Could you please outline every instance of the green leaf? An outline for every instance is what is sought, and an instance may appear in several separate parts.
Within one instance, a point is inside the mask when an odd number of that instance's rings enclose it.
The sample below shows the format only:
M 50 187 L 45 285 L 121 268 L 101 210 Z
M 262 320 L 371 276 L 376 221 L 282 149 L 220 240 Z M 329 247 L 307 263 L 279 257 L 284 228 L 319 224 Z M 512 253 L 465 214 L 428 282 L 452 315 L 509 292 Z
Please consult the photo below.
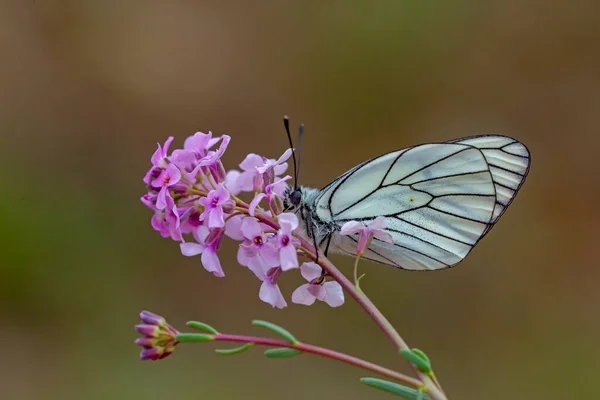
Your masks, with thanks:
M 415 354 L 423 359 L 430 367 L 431 369 L 431 362 L 428 356 L 421 350 L 417 348 L 413 348 L 412 351 Z
M 409 400 L 430 400 L 429 396 L 423 393 L 422 389 L 417 390 L 400 384 L 375 378 L 361 378 L 360 381 L 365 384 L 372 387 L 394 394 Z
M 220 355 L 232 355 L 241 353 L 247 350 L 251 347 L 252 347 L 253 343 L 247 343 L 239 347 L 228 349 L 215 349 L 215 352 Z
M 273 331 L 286 339 L 293 344 L 300 343 L 290 332 L 283 328 L 275 324 L 266 321 L 258 320 L 253 320 L 252 323 L 254 325 L 263 327 Z
M 419 388 L 417 392 L 416 400 L 423 400 L 424 394 L 424 392 L 422 388 Z
M 425 353 L 418 349 L 412 349 L 414 350 L 406 349 L 401 349 L 400 354 L 410 362 L 416 366 L 418 370 L 424 373 L 430 374 L 432 372 L 431 365 L 429 359 L 425 354 Z
M 284 358 L 293 357 L 298 355 L 302 353 L 302 351 L 296 349 L 288 348 L 272 348 L 274 349 L 269 349 L 264 352 L 265 356 L 269 357 L 270 358 Z
M 186 323 L 188 327 L 195 329 L 204 331 L 213 334 L 217 334 L 219 333 L 216 329 L 209 325 L 208 324 L 196 321 L 189 321 Z
M 182 342 L 203 342 L 210 341 L 214 340 L 213 336 L 208 334 L 192 333 L 180 333 L 175 336 L 175 340 Z

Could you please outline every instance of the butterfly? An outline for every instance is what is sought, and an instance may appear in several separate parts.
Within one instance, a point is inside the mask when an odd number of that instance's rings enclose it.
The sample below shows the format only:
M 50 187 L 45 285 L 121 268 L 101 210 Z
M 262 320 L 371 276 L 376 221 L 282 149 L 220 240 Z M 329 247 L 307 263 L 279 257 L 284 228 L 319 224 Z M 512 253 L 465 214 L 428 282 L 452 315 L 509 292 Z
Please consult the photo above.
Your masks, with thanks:
M 512 202 L 524 182 L 530 167 L 530 153 L 525 145 L 510 137 L 499 135 L 480 135 L 438 143 L 423 144 L 384 154 L 361 163 L 337 178 L 320 190 L 299 186 L 289 188 L 285 195 L 284 204 L 299 216 L 303 231 L 322 250 L 356 256 L 358 235 L 342 236 L 339 231 L 346 221 L 359 221 L 367 224 L 384 215 L 386 224 L 384 231 L 391 235 L 394 244 L 373 238 L 363 258 L 406 270 L 438 270 L 454 266 L 464 259 L 479 241 L 488 233 Z

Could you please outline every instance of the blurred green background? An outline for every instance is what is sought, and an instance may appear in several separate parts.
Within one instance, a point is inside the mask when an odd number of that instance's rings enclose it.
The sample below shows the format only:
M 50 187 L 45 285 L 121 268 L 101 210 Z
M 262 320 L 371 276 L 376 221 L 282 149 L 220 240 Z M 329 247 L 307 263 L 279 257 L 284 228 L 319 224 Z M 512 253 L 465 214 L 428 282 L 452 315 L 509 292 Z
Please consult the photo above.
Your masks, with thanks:
M 600 389 L 594 379 L 600 365 L 600 270 L 596 251 L 600 232 L 599 136 L 600 84 L 600 3 L 492 0 L 480 1 L 149 1 L 1 0 L 0 5 L 0 119 L 3 179 L 1 208 L 0 335 L 4 355 L 0 364 L 0 397 L 8 399 L 281 399 L 384 399 L 392 396 L 359 384 L 363 371 L 310 355 L 288 360 L 266 360 L 258 348 L 234 358 L 217 357 L 209 344 L 183 347 L 162 362 L 139 362 L 133 327 L 142 308 L 162 314 L 180 328 L 188 318 L 207 322 L 228 333 L 264 334 L 249 322 L 256 317 L 284 325 L 303 341 L 332 347 L 409 373 L 380 331 L 351 300 L 339 310 L 321 304 L 274 309 L 258 300 L 259 281 L 235 263 L 235 245 L 228 241 L 221 252 L 227 279 L 217 279 L 202 269 L 199 258 L 183 258 L 176 243 L 162 238 L 150 228 L 151 213 L 138 200 L 145 190 L 142 180 L 157 142 L 174 134 L 177 146 L 196 131 L 230 134 L 234 138 L 223 161 L 232 169 L 251 151 L 277 158 L 287 146 L 280 118 L 285 114 L 306 126 L 301 182 L 318 188 L 364 159 L 413 144 L 447 140 L 479 133 L 504 133 L 525 142 L 534 157 L 530 177 L 502 221 L 459 267 L 435 273 L 410 273 L 365 262 L 363 287 L 411 345 L 427 351 L 450 399 L 600 399 Z M 298 274 L 288 274 L 281 285 L 286 297 L 302 281 Z M 334 256 L 333 260 L 349 274 L 352 260 Z

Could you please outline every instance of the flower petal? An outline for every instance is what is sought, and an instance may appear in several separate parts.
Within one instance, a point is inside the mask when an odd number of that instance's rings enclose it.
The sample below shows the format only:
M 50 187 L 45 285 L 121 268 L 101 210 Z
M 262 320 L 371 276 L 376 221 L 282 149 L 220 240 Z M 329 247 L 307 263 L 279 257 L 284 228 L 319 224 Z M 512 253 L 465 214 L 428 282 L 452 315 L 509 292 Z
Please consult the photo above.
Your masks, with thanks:
M 307 305 L 307 306 L 311 305 L 315 302 L 316 298 L 307 290 L 311 285 L 307 283 L 302 285 L 295 290 L 292 295 L 292 303 Z
M 322 273 L 322 268 L 317 264 L 313 262 L 305 262 L 300 266 L 301 274 L 302 276 L 309 282 L 320 277 Z
M 235 240 L 239 241 L 244 239 L 244 236 L 241 230 L 241 226 L 243 215 L 236 215 L 226 220 L 225 227 L 225 235 Z
M 273 169 L 274 174 L 277 176 L 278 176 L 282 174 L 286 171 L 288 167 L 288 163 L 287 162 L 283 162 L 283 163 L 276 165 L 275 166 Z
M 265 189 L 266 193 L 271 194 L 276 194 L 281 197 L 283 197 L 283 195 L 288 186 L 286 182 L 287 180 L 291 179 L 291 176 L 287 175 L 281 179 L 275 181 L 274 183 L 267 185 Z
M 214 193 L 214 195 L 218 197 L 219 201 L 218 200 L 218 204 L 222 204 L 223 203 L 230 199 L 230 194 L 221 182 L 217 187 Z
M 279 251 L 276 246 L 272 243 L 264 243 L 262 247 L 261 247 L 259 251 L 261 256 L 269 267 L 275 267 L 280 265 L 280 256 Z
M 373 231 L 373 236 L 378 239 L 385 242 L 392 244 L 394 243 L 394 241 L 392 237 L 388 232 L 380 231 L 375 231 L 374 233 Z
M 373 234 L 368 231 L 362 231 L 359 236 L 359 238 L 357 246 L 357 254 L 361 255 L 365 253 L 369 244 L 372 235 Z
M 287 306 L 287 304 L 278 286 L 279 285 L 269 283 L 268 281 L 264 281 L 261 286 L 259 293 L 259 298 L 263 301 L 273 306 L 281 309 Z
M 167 186 L 162 186 L 157 197 L 156 208 L 160 210 L 164 210 L 167 206 L 167 196 L 170 197 L 170 194 L 168 189 Z
M 276 162 L 277 165 L 279 165 L 286 161 L 292 156 L 293 151 L 294 150 L 290 148 L 286 150 L 282 155 Z
M 348 221 L 341 226 L 340 233 L 342 235 L 350 235 L 358 233 L 366 229 L 364 225 L 356 221 Z
M 206 247 L 202 245 L 197 243 L 192 242 L 188 242 L 186 243 L 180 243 L 180 247 L 181 251 L 184 256 L 195 256 L 202 253 Z
M 249 205 L 248 211 L 251 216 L 255 216 L 254 215 L 256 208 L 262 200 L 263 199 L 267 197 L 267 195 L 263 193 L 258 193 L 254 198 Z
M 205 249 L 207 250 L 202 253 L 201 260 L 203 265 L 206 270 L 213 273 L 217 277 L 224 277 L 224 273 L 221 266 L 220 261 L 216 253 L 209 249 Z
M 252 240 L 258 236 L 262 236 L 262 232 L 259 221 L 253 217 L 243 217 L 241 224 L 240 229 L 244 237 L 250 240 Z
M 200 132 L 196 132 L 195 134 L 185 139 L 184 144 L 184 150 L 191 150 L 196 152 L 200 154 L 204 154 L 209 146 L 209 142 L 211 141 L 212 135 L 210 132 L 207 134 Z
M 236 182 L 237 186 L 240 191 L 250 192 L 253 191 L 254 185 L 254 181 L 256 173 L 253 171 L 243 171 L 237 178 Z
M 240 171 L 236 170 L 231 170 L 227 172 L 225 180 L 225 185 L 229 192 L 234 196 L 240 193 L 241 190 L 239 185 L 237 182 L 238 177 L 241 175 Z
M 278 216 L 278 221 L 280 225 L 283 232 L 289 233 L 294 230 L 298 227 L 298 220 L 297 216 L 293 213 L 283 213 Z
M 336 282 L 332 281 L 327 281 L 322 286 L 326 293 L 325 297 L 323 301 L 327 303 L 330 307 L 336 307 L 341 306 L 344 302 L 344 295 L 343 290 L 340 284 Z
M 240 168 L 244 171 L 250 171 L 255 172 L 255 168 L 263 165 L 264 164 L 263 159 L 262 157 L 256 154 L 251 153 L 247 155 L 243 161 L 239 164 Z
M 281 270 L 285 271 L 296 268 L 298 268 L 298 258 L 296 249 L 292 246 L 286 246 L 280 249 L 280 260 Z
M 210 209 L 208 223 L 209 228 L 221 228 L 225 226 L 224 216 L 222 208 L 218 205 L 217 207 L 211 210 Z
M 166 172 L 169 177 L 169 181 L 167 185 L 167 186 L 171 186 L 177 183 L 178 183 L 181 178 L 181 173 L 180 171 L 175 164 L 171 163 L 172 164 L 169 164 L 166 170 Z
M 369 224 L 368 225 L 368 229 L 372 231 L 384 229 L 386 225 L 386 218 L 383 216 L 378 216 L 374 221 Z

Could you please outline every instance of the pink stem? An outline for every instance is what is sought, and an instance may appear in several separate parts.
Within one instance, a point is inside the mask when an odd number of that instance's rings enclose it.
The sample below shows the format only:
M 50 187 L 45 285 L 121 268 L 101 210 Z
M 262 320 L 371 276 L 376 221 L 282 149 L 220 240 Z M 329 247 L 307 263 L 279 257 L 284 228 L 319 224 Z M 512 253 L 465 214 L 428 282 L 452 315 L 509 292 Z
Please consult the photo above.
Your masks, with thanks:
M 211 335 L 215 341 L 221 341 L 251 343 L 259 345 L 283 348 L 290 348 L 336 360 L 352 365 L 407 384 L 417 388 L 421 386 L 421 381 L 373 363 L 342 353 L 328 349 L 300 342 L 296 343 L 292 343 L 287 341 L 260 337 L 225 334 L 220 333 Z
M 392 342 L 398 351 L 409 348 L 404 340 L 387 319 L 364 293 L 361 291 L 348 279 L 323 255 L 319 255 L 319 265 L 354 298 Z M 418 370 L 415 365 L 409 363 L 413 370 L 425 387 L 430 397 L 434 400 L 448 400 L 438 383 L 436 384 L 432 378 Z M 262 222 L 272 227 L 277 230 L 280 228 L 276 221 L 271 217 L 262 212 L 256 211 L 255 216 Z M 311 259 L 316 260 L 316 252 L 314 246 L 310 242 L 297 235 L 302 247 L 309 250 L 312 254 L 307 254 Z M 245 203 L 240 201 L 238 205 L 246 208 L 248 207 Z

